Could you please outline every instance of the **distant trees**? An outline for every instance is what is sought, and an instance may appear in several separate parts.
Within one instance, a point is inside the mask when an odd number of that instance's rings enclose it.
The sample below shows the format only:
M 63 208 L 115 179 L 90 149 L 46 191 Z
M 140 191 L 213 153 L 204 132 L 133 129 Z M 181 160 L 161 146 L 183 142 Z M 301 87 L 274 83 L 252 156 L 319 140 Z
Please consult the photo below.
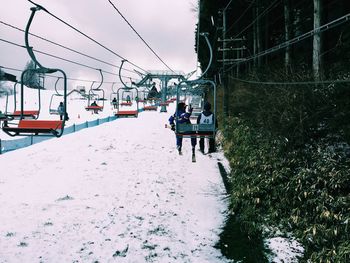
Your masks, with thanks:
M 25 70 L 27 70 L 23 78 L 23 81 L 25 85 L 31 88 L 38 89 L 44 89 L 44 85 L 43 76 L 33 71 L 36 67 L 35 63 L 33 61 L 29 61 L 26 65 Z
M 235 48 L 246 47 L 243 56 L 252 60 L 239 63 L 240 71 L 244 74 L 252 70 L 257 70 L 262 67 L 266 69 L 266 65 L 274 67 L 289 67 L 291 72 L 297 71 L 301 68 L 309 70 L 315 80 L 319 79 L 321 74 L 327 76 L 332 70 L 333 62 L 347 63 L 347 59 L 340 55 L 349 45 L 349 22 L 339 23 L 320 32 L 316 30 L 324 24 L 332 22 L 341 17 L 350 13 L 350 1 L 344 0 L 333 1 L 329 0 L 315 0 L 311 1 L 297 0 L 288 0 L 278 1 L 274 0 L 232 1 L 230 5 L 226 10 L 226 25 L 223 25 L 223 16 L 222 11 L 230 1 L 218 1 L 200 0 L 200 32 L 210 32 L 211 42 L 215 50 L 223 46 L 223 41 L 218 39 L 222 36 L 222 29 L 226 28 L 226 39 L 245 37 L 245 42 L 227 42 L 227 46 L 233 50 L 226 52 L 227 59 L 236 58 Z M 199 50 L 199 58 L 201 65 L 207 65 L 207 57 L 205 44 L 203 40 L 195 50 Z M 209 73 L 214 75 L 222 71 L 222 64 L 216 61 L 222 57 L 222 52 L 217 51 L 213 67 Z M 292 40 L 315 29 L 316 31 L 299 40 L 291 42 Z M 234 62 L 228 62 L 233 69 L 239 65 Z M 322 63 L 328 67 L 322 67 Z
M 200 32 L 209 32 L 213 48 L 216 52 L 213 65 L 207 77 L 222 81 L 218 88 L 217 101 L 218 117 L 224 137 L 223 143 L 225 154 L 231 165 L 231 183 L 232 187 L 231 204 L 232 210 L 250 231 L 259 225 L 259 219 L 264 229 L 267 224 L 276 225 L 292 232 L 305 245 L 304 257 L 300 262 L 348 262 L 350 247 L 348 230 L 343 218 L 350 218 L 348 205 L 342 202 L 349 192 L 350 120 L 350 19 L 350 0 L 259 0 L 221 1 L 201 0 Z M 207 57 L 204 43 L 199 41 L 199 59 L 202 66 L 207 65 Z M 222 11 L 225 7 L 226 13 L 224 24 Z M 243 50 L 238 61 L 237 50 Z M 216 25 L 211 24 L 211 16 Z

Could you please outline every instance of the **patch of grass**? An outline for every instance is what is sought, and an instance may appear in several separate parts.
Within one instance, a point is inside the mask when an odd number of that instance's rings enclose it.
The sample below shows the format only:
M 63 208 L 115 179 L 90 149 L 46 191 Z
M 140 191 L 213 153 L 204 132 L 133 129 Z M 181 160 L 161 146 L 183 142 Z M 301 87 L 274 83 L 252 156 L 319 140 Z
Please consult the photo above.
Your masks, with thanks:
M 275 226 L 286 232 L 292 232 L 302 243 L 305 249 L 304 261 L 311 260 L 311 262 L 345 262 L 349 259 L 350 243 L 349 227 L 350 209 L 349 195 L 350 189 L 350 182 L 349 173 L 350 161 L 345 152 L 345 148 L 338 145 L 334 138 L 327 138 L 310 141 L 302 147 L 293 145 L 285 138 L 253 126 L 241 119 L 234 117 L 229 123 L 225 132 L 225 152 L 231 166 L 230 183 L 232 188 L 231 197 L 231 212 L 240 223 L 240 228 L 250 236 L 254 236 L 261 232 L 264 225 Z

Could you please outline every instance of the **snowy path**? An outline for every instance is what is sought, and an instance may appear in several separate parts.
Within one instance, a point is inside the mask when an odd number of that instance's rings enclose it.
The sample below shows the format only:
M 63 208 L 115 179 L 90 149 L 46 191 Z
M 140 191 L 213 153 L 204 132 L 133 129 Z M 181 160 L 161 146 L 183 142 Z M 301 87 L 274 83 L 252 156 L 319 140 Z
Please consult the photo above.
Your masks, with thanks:
M 168 129 L 163 128 L 171 112 L 171 108 L 168 113 L 144 112 L 136 119 L 121 119 L 22 149 L 0 156 L 0 201 L 2 209 L 0 217 L 0 262 L 199 262 L 228 262 L 214 246 L 218 239 L 227 205 L 224 199 L 224 188 L 217 166 L 219 155 L 211 157 L 200 155 L 197 150 L 197 163 L 191 163 L 189 140 L 184 140 L 184 156 L 176 154 L 174 134 Z

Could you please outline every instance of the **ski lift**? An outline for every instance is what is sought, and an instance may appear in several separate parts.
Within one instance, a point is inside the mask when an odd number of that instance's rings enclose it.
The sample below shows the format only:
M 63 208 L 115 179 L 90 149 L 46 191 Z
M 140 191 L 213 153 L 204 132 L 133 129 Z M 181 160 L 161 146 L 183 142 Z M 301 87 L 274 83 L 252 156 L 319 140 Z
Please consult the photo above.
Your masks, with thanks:
M 132 106 L 132 100 L 134 100 L 134 98 L 133 91 L 131 89 L 127 88 L 122 88 L 121 100 L 120 105 L 123 106 Z
M 60 69 L 52 69 L 44 67 L 38 62 L 33 52 L 33 48 L 29 46 L 29 42 L 28 38 L 29 34 L 29 29 L 35 14 L 35 12 L 42 9 L 39 5 L 30 9 L 32 12 L 27 24 L 25 32 L 25 45 L 28 53 L 31 58 L 35 63 L 39 67 L 34 69 L 27 69 L 22 72 L 21 77 L 21 96 L 20 103 L 21 101 L 20 117 L 18 121 L 3 121 L 2 128 L 4 132 L 11 136 L 54 136 L 59 137 L 63 134 L 65 123 L 68 117 L 67 111 L 67 100 L 66 102 L 67 94 L 67 79 L 66 75 L 64 71 Z M 24 102 L 25 97 L 24 94 L 24 85 L 23 83 L 24 77 L 27 72 L 32 72 L 38 74 L 49 74 L 59 72 L 63 75 L 64 88 L 63 95 L 64 114 L 62 120 L 47 120 L 29 119 L 25 119 Z
M 148 99 L 147 99 L 149 95 L 149 91 L 150 90 L 146 89 L 141 92 L 143 92 L 144 100 L 144 105 L 143 110 L 146 111 L 157 111 L 158 107 L 157 102 L 156 100 Z
M 216 126 L 214 118 L 213 119 L 212 123 L 208 124 L 201 124 L 178 123 L 178 118 L 176 118 L 176 134 L 177 136 L 188 137 L 194 137 L 192 136 L 200 137 L 211 138 L 215 137 L 216 130 Z M 209 80 L 197 80 L 191 83 L 193 84 L 197 84 L 208 85 L 212 90 L 214 97 L 213 102 L 214 100 L 213 115 L 215 118 L 216 114 L 216 87 L 215 83 Z M 177 97 L 180 98 L 180 95 L 181 83 L 180 83 L 177 90 Z M 198 116 L 201 112 L 200 110 L 195 118 L 196 120 Z M 179 103 L 182 100 L 178 100 Z M 190 120 L 192 119 L 191 117 Z
M 138 89 L 135 87 L 128 87 L 124 82 L 121 77 L 121 70 L 123 65 L 126 60 L 122 60 L 121 65 L 119 69 L 119 76 L 120 80 L 124 87 L 119 88 L 117 92 L 118 100 L 118 107 L 117 111 L 114 115 L 120 118 L 131 117 L 138 117 L 138 113 L 139 109 L 138 105 L 138 101 L 136 101 L 136 109 L 132 109 L 125 110 L 121 108 L 124 106 L 128 106 L 128 107 L 132 106 L 132 104 L 131 99 L 134 98 L 135 93 L 137 98 L 138 96 Z M 119 95 L 121 95 L 121 99 L 120 100 Z M 129 95 L 129 99 L 127 101 L 127 99 Z
M 23 118 L 36 119 L 38 118 L 40 113 L 41 103 L 40 89 L 36 89 L 38 90 L 37 95 L 38 93 L 38 100 L 34 103 L 38 105 L 36 109 L 26 110 L 28 109 L 18 110 L 17 107 L 17 92 L 16 88 L 18 84 L 18 82 L 16 81 L 13 88 L 14 90 L 13 94 L 14 98 L 13 107 L 13 111 L 10 112 L 7 105 L 6 108 L 5 114 L 8 118 L 9 119 L 18 119 Z
M 94 112 L 103 111 L 105 98 L 105 94 L 104 90 L 100 88 L 102 86 L 103 82 L 103 76 L 102 71 L 100 68 L 99 70 L 101 77 L 101 82 L 97 88 L 93 88 L 95 81 L 92 82 L 89 92 L 88 96 L 87 105 L 85 108 L 87 111 L 93 110 Z M 90 101 L 93 100 L 93 103 L 90 104 Z M 102 100 L 102 104 L 101 102 Z
M 49 113 L 51 114 L 58 115 L 60 114 L 58 110 L 59 103 L 62 101 L 63 94 L 60 94 L 57 89 L 57 85 L 61 77 L 58 77 L 55 83 L 55 92 L 57 93 L 52 94 L 50 101 L 49 108 Z
M 196 120 L 203 110 L 205 97 L 205 90 L 204 92 L 205 87 L 200 85 L 199 85 L 193 89 L 192 94 L 189 99 L 189 103 L 193 109 L 192 113 L 190 117 L 192 119 Z
M 131 98 L 133 98 L 133 91 L 135 91 L 137 95 L 137 92 L 138 94 L 137 88 L 127 87 L 123 87 L 118 89 L 118 97 L 117 101 L 121 102 L 118 104 L 117 111 L 115 114 L 115 116 L 122 117 L 138 117 L 138 102 L 136 102 L 136 109 L 130 109 L 130 108 L 132 105 Z M 126 97 L 124 96 L 130 96 L 130 101 L 126 101 L 125 99 Z M 129 108 L 126 110 L 121 108 L 125 108 L 125 106 Z M 119 98 L 119 94 L 122 93 L 121 98 Z
M 8 105 L 8 92 L 4 91 L 0 91 L 0 94 L 5 93 L 6 99 L 4 112 L 0 111 L 0 122 L 8 119 L 8 116 L 7 118 L 6 113 Z
M 118 103 L 118 99 L 117 101 L 118 96 L 117 92 L 114 91 L 114 85 L 117 83 L 113 82 L 112 85 L 111 89 L 112 91 L 110 95 L 110 102 L 112 106 L 116 108 Z
M 198 93 L 198 89 L 195 88 L 198 86 L 205 86 L 212 89 L 214 106 L 213 109 L 213 122 L 207 124 L 178 123 L 178 117 L 175 118 L 176 127 L 175 130 L 177 136 L 185 137 L 190 138 L 194 136 L 198 137 L 207 138 L 215 138 L 216 128 L 215 118 L 216 114 L 216 84 L 210 80 L 206 80 L 202 79 L 210 67 L 212 60 L 212 49 L 206 33 L 200 35 L 204 36 L 208 45 L 210 53 L 210 59 L 207 68 L 197 80 L 193 80 L 191 81 L 185 80 L 179 83 L 176 90 L 177 96 L 177 107 L 179 103 L 182 102 L 181 98 L 181 94 L 190 95 Z M 176 112 L 175 116 L 177 116 L 178 109 L 176 108 Z
M 137 99 L 139 103 L 144 103 L 144 105 L 147 101 L 147 97 L 149 92 L 147 89 L 144 89 L 139 91 L 139 96 L 141 96 L 137 98 Z
M 157 105 L 148 105 L 144 106 L 144 111 L 157 111 L 158 108 Z

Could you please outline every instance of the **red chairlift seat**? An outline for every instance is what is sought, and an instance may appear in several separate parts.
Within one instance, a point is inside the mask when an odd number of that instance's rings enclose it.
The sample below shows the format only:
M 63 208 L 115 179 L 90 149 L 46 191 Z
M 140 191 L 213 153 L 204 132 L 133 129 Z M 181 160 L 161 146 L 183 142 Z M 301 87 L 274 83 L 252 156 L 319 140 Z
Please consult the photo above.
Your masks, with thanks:
M 125 111 L 118 111 L 115 113 L 115 117 L 116 116 L 120 118 L 127 117 L 137 117 L 138 115 L 138 111 L 136 110 L 132 110 L 128 111 L 124 110 Z
M 63 129 L 63 121 L 59 120 L 31 120 L 21 119 L 23 120 L 19 120 L 19 122 L 17 126 L 9 126 L 5 123 L 2 128 L 4 132 L 5 132 L 11 136 L 20 135 L 39 135 L 50 134 L 55 136 L 59 136 L 59 131 Z
M 103 109 L 103 107 L 101 106 L 86 106 L 85 109 L 89 111 L 90 110 L 94 110 L 97 111 L 95 110 L 102 111 Z
M 132 106 L 132 102 L 121 102 L 120 105 L 123 106 Z
M 24 118 L 29 117 L 35 119 L 38 117 L 39 113 L 39 111 L 37 110 L 24 110 L 23 112 L 23 116 Z M 13 114 L 9 114 L 7 115 L 13 118 L 20 118 L 21 116 L 21 110 L 17 110 L 12 113 Z
M 144 106 L 144 111 L 157 111 L 157 106 Z

